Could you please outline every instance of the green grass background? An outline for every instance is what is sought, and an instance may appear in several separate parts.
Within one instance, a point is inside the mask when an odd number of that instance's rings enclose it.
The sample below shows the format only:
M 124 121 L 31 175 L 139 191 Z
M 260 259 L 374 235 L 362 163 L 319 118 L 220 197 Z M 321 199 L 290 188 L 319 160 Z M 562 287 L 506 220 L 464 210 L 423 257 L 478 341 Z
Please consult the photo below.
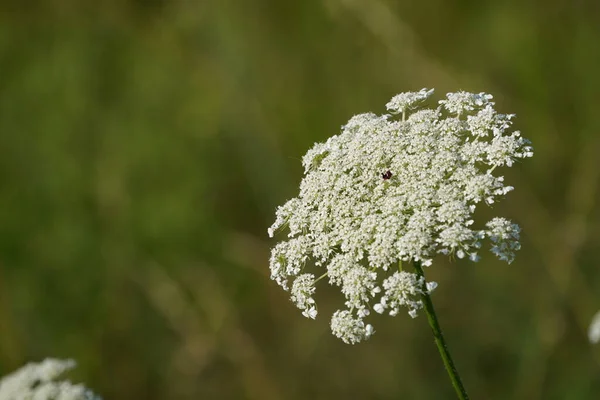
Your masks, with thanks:
M 448 91 L 463 90 L 494 93 L 499 111 L 518 114 L 514 125 L 534 143 L 535 157 L 503 172 L 515 191 L 484 214 L 507 216 L 523 226 L 522 249 L 513 265 L 501 264 L 488 252 L 478 264 L 440 260 L 427 273 L 441 284 L 433 297 L 456 364 L 473 399 L 600 399 L 600 347 L 587 343 L 586 330 L 592 316 L 600 307 L 600 2 L 589 0 L 506 1 L 274 0 L 111 0 L 99 2 L 67 0 L 7 0 L 0 2 L 0 375 L 47 356 L 74 357 L 80 365 L 70 378 L 84 382 L 107 399 L 303 399 L 451 399 L 453 394 L 424 317 L 375 318 L 377 333 L 369 343 L 347 346 L 329 334 L 328 315 L 342 303 L 334 291 L 319 287 L 321 319 L 305 320 L 281 289 L 269 280 L 267 227 L 273 222 L 275 207 L 296 194 L 302 174 L 300 158 L 313 143 L 334 135 L 353 114 L 369 111 L 383 113 L 385 104 L 395 93 L 434 86 L 438 100 Z

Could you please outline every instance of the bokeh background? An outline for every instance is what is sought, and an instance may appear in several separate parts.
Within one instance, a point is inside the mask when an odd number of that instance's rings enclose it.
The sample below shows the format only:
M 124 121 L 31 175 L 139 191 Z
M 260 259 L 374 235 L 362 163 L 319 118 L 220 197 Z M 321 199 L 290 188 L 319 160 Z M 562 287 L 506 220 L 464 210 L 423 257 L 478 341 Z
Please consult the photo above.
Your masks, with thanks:
M 330 334 L 327 316 L 342 303 L 333 291 L 319 287 L 321 319 L 305 320 L 281 289 L 269 280 L 267 227 L 273 222 L 275 207 L 296 194 L 302 171 L 300 158 L 314 142 L 327 140 L 354 114 L 370 111 L 384 113 L 384 105 L 395 93 L 434 86 L 438 100 L 448 91 L 462 90 L 493 92 L 499 111 L 518 114 L 514 126 L 533 142 L 537 155 L 504 173 L 516 190 L 486 213 L 510 217 L 523 227 L 522 249 L 513 265 L 502 264 L 488 253 L 479 264 L 438 260 L 427 276 L 441 283 L 434 297 L 445 335 L 473 399 L 600 399 L 600 347 L 587 343 L 589 320 L 600 307 L 600 234 L 598 190 L 600 171 L 600 3 L 592 0 L 503 1 L 263 0 L 112 0 L 94 3 L 71 0 L 5 0 L 0 3 L 0 375 L 47 356 L 76 358 L 80 366 L 69 378 L 85 383 L 107 399 L 446 399 L 454 396 L 424 317 L 375 318 L 377 333 L 370 342 L 348 347 Z

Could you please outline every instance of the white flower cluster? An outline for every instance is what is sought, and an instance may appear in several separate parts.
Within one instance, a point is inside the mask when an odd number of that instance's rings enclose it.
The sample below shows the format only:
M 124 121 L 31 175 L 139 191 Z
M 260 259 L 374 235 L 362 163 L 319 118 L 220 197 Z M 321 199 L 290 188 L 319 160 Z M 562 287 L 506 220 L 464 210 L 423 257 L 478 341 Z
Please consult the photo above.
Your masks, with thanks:
M 353 317 L 351 312 L 347 310 L 338 310 L 333 314 L 331 322 L 331 328 L 334 335 L 343 341 L 348 344 L 355 344 L 365 339 L 367 339 L 375 332 L 371 324 L 365 325 L 363 319 Z
M 350 119 L 340 134 L 312 147 L 303 158 L 305 176 L 301 183 L 299 195 L 277 209 L 275 222 L 268 230 L 270 236 L 283 227 L 289 227 L 288 239 L 273 247 L 270 261 L 271 277 L 287 291 L 289 278 L 293 278 L 292 299 L 308 318 L 316 318 L 317 308 L 314 298 L 316 275 L 305 273 L 305 267 L 313 262 L 345 296 L 347 310 L 335 312 L 331 324 L 332 332 L 347 343 L 355 343 L 372 335 L 375 330 L 363 321 L 371 309 L 396 315 L 400 306 L 406 306 L 413 317 L 422 306 L 420 296 L 433 290 L 436 285 L 406 271 L 395 272 L 393 266 L 402 261 L 431 265 L 433 257 L 439 253 L 477 261 L 482 239 L 489 238 L 495 255 L 510 263 L 519 247 L 519 227 L 503 218 L 494 218 L 481 229 L 474 228 L 473 214 L 478 203 L 492 204 L 514 188 L 505 185 L 503 177 L 492 174 L 498 167 L 510 166 L 517 160 L 533 156 L 529 142 L 517 132 L 508 133 L 513 115 L 500 114 L 495 111 L 491 95 L 462 92 L 448 94 L 436 109 L 421 107 L 434 90 L 424 90 L 396 95 L 386 106 L 392 114 L 402 114 L 402 119 L 389 115 L 361 114 Z
M 75 367 L 75 362 L 72 360 L 47 359 L 40 363 L 30 363 L 9 375 L 5 376 L 0 379 L 0 400 L 101 400 L 101 398 L 96 396 L 89 390 L 80 384 L 73 384 L 68 381 L 63 381 L 57 382 L 53 380 L 66 371 Z
M 600 342 L 600 311 L 598 311 L 593 317 L 589 327 L 588 334 L 588 338 L 591 344 L 596 344 Z
M 409 110 L 413 108 L 420 103 L 425 100 L 433 93 L 433 89 L 428 90 L 426 89 L 422 89 L 418 92 L 407 92 L 399 94 L 395 96 L 386 104 L 386 108 L 393 114 L 404 113 Z
M 315 278 L 313 274 L 304 274 L 297 277 L 294 282 L 291 291 L 291 298 L 293 302 L 295 302 L 298 307 L 303 310 L 303 315 L 309 318 L 316 319 L 317 312 L 314 299 L 312 297 L 315 291 Z
M 432 292 L 437 286 L 437 282 L 425 282 L 424 277 L 403 271 L 398 271 L 383 281 L 384 294 L 381 298 L 380 302 L 374 305 L 373 308 L 377 313 L 382 313 L 389 308 L 389 315 L 394 316 L 398 314 L 401 305 L 409 308 L 409 315 L 414 319 L 417 315 L 417 311 L 423 308 L 423 303 L 420 298 L 423 294 Z

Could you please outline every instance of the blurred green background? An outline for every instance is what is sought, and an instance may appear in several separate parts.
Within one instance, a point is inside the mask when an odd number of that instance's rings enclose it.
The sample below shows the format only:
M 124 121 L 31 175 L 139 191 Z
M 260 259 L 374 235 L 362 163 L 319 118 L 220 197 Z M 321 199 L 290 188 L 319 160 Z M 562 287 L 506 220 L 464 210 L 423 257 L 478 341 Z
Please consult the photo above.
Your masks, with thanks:
M 396 93 L 435 86 L 437 100 L 455 89 L 494 93 L 499 111 L 518 114 L 514 126 L 533 141 L 536 157 L 505 171 L 506 180 L 517 189 L 488 213 L 511 218 L 523 227 L 523 248 L 512 265 L 502 264 L 488 252 L 480 263 L 438 261 L 428 276 L 441 284 L 433 297 L 457 366 L 473 399 L 600 399 L 600 346 L 590 346 L 586 334 L 591 317 L 600 307 L 600 234 L 598 190 L 600 179 L 600 7 L 599 1 L 440 1 L 332 0 L 314 1 L 244 0 L 185 1 L 147 0 L 84 2 L 73 0 L 1 1 L 0 6 L 0 375 L 47 356 L 76 358 L 80 367 L 71 375 L 108 399 L 446 399 L 454 396 L 424 317 L 375 318 L 377 333 L 370 342 L 348 347 L 329 333 L 328 316 L 342 302 L 324 287 L 319 287 L 321 316 L 315 322 L 302 317 L 283 291 L 269 279 L 267 227 L 273 222 L 275 207 L 296 194 L 303 171 L 299 160 L 312 144 L 332 136 L 354 113 L 383 112 L 385 103 Z

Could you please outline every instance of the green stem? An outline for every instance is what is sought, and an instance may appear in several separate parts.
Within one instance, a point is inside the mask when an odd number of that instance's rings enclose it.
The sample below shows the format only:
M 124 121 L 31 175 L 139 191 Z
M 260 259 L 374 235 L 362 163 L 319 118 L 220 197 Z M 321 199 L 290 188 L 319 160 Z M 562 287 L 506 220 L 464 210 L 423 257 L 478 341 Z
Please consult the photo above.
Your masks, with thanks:
M 462 400 L 468 400 L 468 396 L 460 378 L 448 349 L 434 309 L 434 307 L 429 294 L 426 291 L 422 296 L 423 301 L 429 324 L 433 332 L 434 338 L 445 367 L 449 376 L 458 398 Z M 414 266 L 418 276 L 424 278 L 424 273 L 420 262 L 414 262 Z
M 327 271 L 326 273 L 325 273 L 316 279 L 314 283 L 316 284 L 319 281 L 328 275 Z

